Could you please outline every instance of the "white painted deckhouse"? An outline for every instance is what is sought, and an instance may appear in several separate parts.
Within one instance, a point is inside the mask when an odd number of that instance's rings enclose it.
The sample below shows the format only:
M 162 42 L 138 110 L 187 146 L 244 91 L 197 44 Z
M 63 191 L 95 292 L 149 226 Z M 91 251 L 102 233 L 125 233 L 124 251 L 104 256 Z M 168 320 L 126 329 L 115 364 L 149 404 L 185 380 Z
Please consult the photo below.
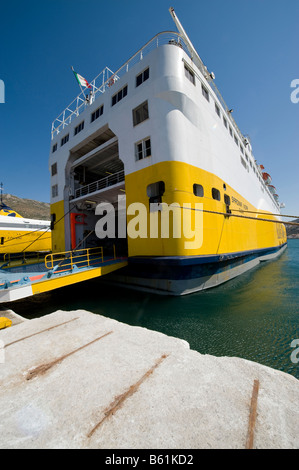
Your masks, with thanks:
M 51 148 L 50 153 L 52 240 L 53 253 L 72 250 L 77 247 L 114 246 L 117 254 L 128 257 L 128 266 L 111 276 L 111 280 L 156 292 L 179 295 L 214 286 L 230 279 L 257 265 L 260 261 L 277 257 L 286 248 L 286 232 L 280 218 L 280 204 L 270 176 L 255 160 L 249 139 L 241 133 L 214 82 L 214 74 L 209 72 L 200 59 L 172 9 L 170 10 L 179 32 L 162 32 L 155 36 L 114 73 L 106 67 L 90 84 L 92 89 L 87 89 L 74 100 L 52 124 Z M 98 203 L 108 202 L 116 206 L 121 200 L 126 202 L 127 209 L 137 202 L 143 204 L 147 211 L 146 236 L 141 236 L 101 240 L 96 236 L 95 227 L 101 217 L 95 213 Z M 157 217 L 161 219 L 165 207 L 176 203 L 176 207 L 169 212 L 169 237 L 150 236 L 151 203 L 163 203 L 160 210 L 155 209 Z M 180 237 L 176 236 L 176 224 L 183 224 L 186 209 L 187 205 L 192 228 L 196 227 L 196 215 L 199 210 L 202 236 L 200 245 L 192 244 L 182 228 Z M 127 215 L 127 227 L 136 215 L 131 210 Z M 176 210 L 182 217 L 175 216 Z

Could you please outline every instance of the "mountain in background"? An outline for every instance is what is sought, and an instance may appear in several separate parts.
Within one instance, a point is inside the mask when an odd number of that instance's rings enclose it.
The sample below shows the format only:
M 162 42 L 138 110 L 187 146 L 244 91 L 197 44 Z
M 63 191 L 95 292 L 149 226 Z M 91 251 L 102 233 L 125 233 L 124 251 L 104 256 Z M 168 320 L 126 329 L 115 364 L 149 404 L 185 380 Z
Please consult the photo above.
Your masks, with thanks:
M 286 225 L 287 237 L 290 238 L 299 238 L 299 225 L 298 226 Z M 296 220 L 293 220 L 291 221 L 299 224 L 299 220 L 299 219 L 294 219 Z
M 50 204 L 29 199 L 22 199 L 10 194 L 3 194 L 3 202 L 13 210 L 17 212 L 21 216 L 25 218 L 45 220 L 50 220 Z

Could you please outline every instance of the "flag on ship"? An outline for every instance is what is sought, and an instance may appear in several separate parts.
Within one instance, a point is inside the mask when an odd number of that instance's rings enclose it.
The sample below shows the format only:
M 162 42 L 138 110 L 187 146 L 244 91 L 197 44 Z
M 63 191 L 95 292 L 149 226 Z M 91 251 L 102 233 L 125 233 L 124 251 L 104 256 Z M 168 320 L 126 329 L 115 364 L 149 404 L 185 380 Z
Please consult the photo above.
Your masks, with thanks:
M 74 70 L 72 66 L 72 70 L 80 86 L 86 88 L 91 88 L 91 86 L 85 78 L 80 75 L 76 72 Z

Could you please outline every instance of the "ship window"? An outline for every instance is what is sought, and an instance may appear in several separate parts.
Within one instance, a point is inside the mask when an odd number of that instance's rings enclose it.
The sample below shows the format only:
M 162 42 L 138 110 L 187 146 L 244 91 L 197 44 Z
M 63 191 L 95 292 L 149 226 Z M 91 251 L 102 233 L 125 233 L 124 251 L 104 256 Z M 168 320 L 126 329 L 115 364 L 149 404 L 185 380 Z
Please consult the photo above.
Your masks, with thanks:
M 136 161 L 138 161 L 144 158 L 152 156 L 151 155 L 151 143 L 150 138 L 147 138 L 135 144 L 135 155 Z
M 0 240 L 0 244 L 3 245 L 4 243 L 4 237 L 1 237 Z
M 221 199 L 220 191 L 218 189 L 214 188 L 212 188 L 212 198 L 216 200 L 220 201 Z
M 244 151 L 242 146 L 241 145 L 240 143 L 240 149 L 242 154 L 244 154 Z
M 52 148 L 52 153 L 54 153 L 57 149 L 57 143 L 55 143 Z
M 84 121 L 82 121 L 79 125 L 75 127 L 74 134 L 75 135 L 76 135 L 84 129 Z
M 58 196 L 58 185 L 56 184 L 57 185 L 53 185 L 52 188 L 52 198 L 54 198 Z
M 91 122 L 93 122 L 100 117 L 103 113 L 104 106 L 102 105 L 91 114 Z
M 233 137 L 233 132 L 231 127 L 229 127 L 229 131 L 231 136 Z
M 193 184 L 193 192 L 195 196 L 199 197 L 203 197 L 204 195 L 204 190 L 202 185 L 198 184 Z
M 55 162 L 51 167 L 51 175 L 53 176 L 57 174 L 57 162 Z
M 127 96 L 127 94 L 128 86 L 126 85 L 113 96 L 112 97 L 112 106 L 113 106 L 126 96 Z
M 208 102 L 209 100 L 209 93 L 205 86 L 202 84 L 202 92 L 203 96 L 207 99 Z
M 236 136 L 235 134 L 234 136 L 234 140 L 237 146 L 238 145 L 239 146 L 237 137 Z
M 140 105 L 134 109 L 133 108 L 132 114 L 133 112 L 133 125 L 135 126 L 140 123 L 148 119 L 149 117 L 148 106 L 148 102 L 146 101 Z
M 240 156 L 241 158 L 241 162 L 245 169 L 247 170 L 247 166 L 246 162 L 242 156 Z
M 226 118 L 223 116 L 223 122 L 225 127 L 227 128 L 228 126 Z
M 231 204 L 230 195 L 229 197 L 226 193 L 224 196 L 224 200 L 225 204 L 229 206 Z
M 143 72 L 136 76 L 136 87 L 138 87 L 140 85 L 149 78 L 149 68 L 148 68 L 143 71 Z
M 69 138 L 69 134 L 68 134 L 62 138 L 61 141 L 61 146 L 62 146 L 68 142 Z
M 185 74 L 186 77 L 190 80 L 193 85 L 195 85 L 195 76 L 193 72 L 189 69 L 190 68 L 185 65 L 187 64 L 184 64 Z
M 161 203 L 162 201 L 162 197 L 165 192 L 165 183 L 162 181 L 158 181 L 160 182 L 153 183 L 147 186 L 147 195 L 149 198 L 149 203 Z
M 216 102 L 215 104 L 215 110 L 218 116 L 220 117 L 220 109 L 218 105 L 217 104 Z

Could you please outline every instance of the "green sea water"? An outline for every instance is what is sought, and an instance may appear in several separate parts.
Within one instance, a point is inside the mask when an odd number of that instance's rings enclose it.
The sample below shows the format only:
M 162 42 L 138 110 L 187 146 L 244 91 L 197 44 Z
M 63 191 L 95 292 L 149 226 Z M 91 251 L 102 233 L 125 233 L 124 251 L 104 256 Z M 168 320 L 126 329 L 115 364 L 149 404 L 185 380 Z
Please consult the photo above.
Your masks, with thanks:
M 14 311 L 28 318 L 37 317 L 60 309 L 65 310 L 84 309 L 132 325 L 144 327 L 186 340 L 190 344 L 190 348 L 204 354 L 219 356 L 236 356 L 260 363 L 293 375 L 299 379 L 299 363 L 292 362 L 291 355 L 294 350 L 291 346 L 291 342 L 299 337 L 299 240 L 288 240 L 288 248 L 277 260 L 264 263 L 237 278 L 215 288 L 181 297 L 161 296 L 103 284 L 100 280 L 90 281 L 61 289 L 45 295 L 9 305 Z

